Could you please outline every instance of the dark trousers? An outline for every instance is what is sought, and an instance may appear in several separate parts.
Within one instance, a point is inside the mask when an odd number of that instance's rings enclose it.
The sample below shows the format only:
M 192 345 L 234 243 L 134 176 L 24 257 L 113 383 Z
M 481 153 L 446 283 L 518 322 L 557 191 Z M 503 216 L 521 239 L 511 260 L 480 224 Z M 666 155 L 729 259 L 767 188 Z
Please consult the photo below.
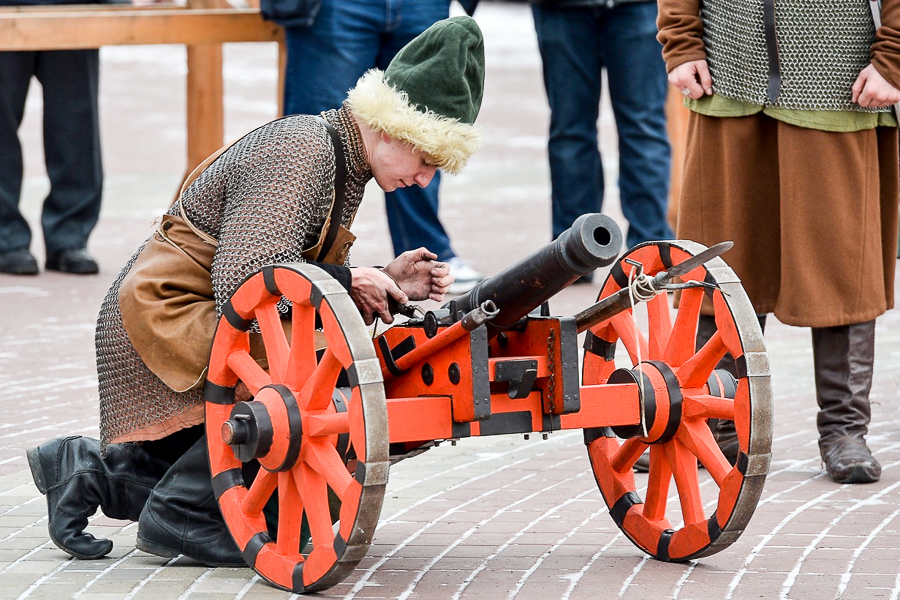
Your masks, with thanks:
M 95 49 L 81 50 L 0 52 L 0 252 L 29 248 L 31 241 L 31 230 L 18 208 L 23 179 L 23 158 L 18 132 L 23 117 L 27 93 L 33 75 L 43 88 L 43 135 L 45 160 L 51 188 L 42 208 L 41 223 L 47 253 L 53 253 L 72 248 L 83 248 L 99 217 L 103 180 L 100 145 L 98 102 L 99 51 Z

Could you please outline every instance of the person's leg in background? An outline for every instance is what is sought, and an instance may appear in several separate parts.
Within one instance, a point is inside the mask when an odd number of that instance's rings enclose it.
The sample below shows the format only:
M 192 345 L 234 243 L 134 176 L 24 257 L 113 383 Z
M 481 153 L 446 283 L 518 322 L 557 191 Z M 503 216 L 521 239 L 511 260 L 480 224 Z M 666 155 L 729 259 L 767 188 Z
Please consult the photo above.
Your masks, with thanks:
M 399 189 L 385 194 L 385 206 L 395 256 L 420 247 L 425 247 L 438 255 L 438 260 L 448 262 L 455 279 L 449 293 L 460 294 L 469 291 L 482 279 L 482 275 L 459 258 L 453 248 L 449 237 L 439 217 L 439 193 L 441 174 L 438 170 L 428 186 L 422 188 L 415 186 Z M 436 22 L 449 16 L 449 0 L 407 0 L 402 3 L 391 6 L 388 12 L 388 33 L 385 37 L 375 65 L 381 70 L 385 70 L 395 55 L 409 42 Z
M 603 41 L 598 32 L 596 10 L 584 8 L 549 8 L 533 5 L 533 13 L 539 48 L 542 60 L 544 82 L 551 113 L 548 149 L 551 182 L 552 234 L 554 239 L 570 227 L 577 218 L 583 214 L 601 211 L 604 191 L 603 170 L 598 142 L 597 122 L 599 115 L 602 66 L 600 48 Z M 578 281 L 589 282 L 591 277 L 583 277 Z
M 615 118 L 619 142 L 619 188 L 622 211 L 629 223 L 626 244 L 629 248 L 644 241 L 672 239 L 674 235 L 666 218 L 669 193 L 671 150 L 667 134 L 665 108 L 668 89 L 667 76 L 660 45 L 656 38 L 656 22 L 657 8 L 655 2 L 637 2 L 622 4 L 606 12 L 601 24 L 599 36 L 602 41 L 603 61 L 606 67 L 611 101 Z
M 23 168 L 23 159 L 18 130 L 23 118 L 27 94 L 37 56 L 37 52 L 0 52 L 0 273 L 37 275 L 38 271 L 37 262 L 29 250 L 32 235 L 29 227 L 18 207 L 22 188 Z
M 287 61 L 285 83 L 284 114 L 315 114 L 340 107 L 348 92 L 367 70 L 374 67 L 380 50 L 382 34 L 385 28 L 385 10 L 382 3 L 362 0 L 323 0 L 318 15 L 310 28 L 286 28 Z
M 35 73 L 43 88 L 44 106 L 44 135 L 45 157 L 51 189 L 43 205 L 41 220 L 47 254 L 46 269 L 77 274 L 93 274 L 99 271 L 97 263 L 86 251 L 88 238 L 97 223 L 100 212 L 103 182 L 100 142 L 98 96 L 99 74 L 99 49 L 47 51 L 39 53 Z

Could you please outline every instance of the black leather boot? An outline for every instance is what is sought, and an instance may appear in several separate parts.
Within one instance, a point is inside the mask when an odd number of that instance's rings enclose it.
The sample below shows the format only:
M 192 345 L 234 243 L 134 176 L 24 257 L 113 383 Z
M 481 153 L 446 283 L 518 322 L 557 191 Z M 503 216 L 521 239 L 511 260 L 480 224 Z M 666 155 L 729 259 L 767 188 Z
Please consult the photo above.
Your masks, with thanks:
M 145 453 L 140 446 L 133 444 L 116 444 L 108 446 L 106 457 L 101 457 L 99 440 L 80 436 L 55 439 L 27 451 L 27 456 L 34 480 L 40 492 L 47 496 L 50 538 L 58 547 L 76 558 L 93 559 L 103 557 L 112 550 L 113 544 L 111 540 L 97 538 L 83 531 L 99 506 L 108 517 L 136 521 L 152 488 L 166 471 L 168 464 Z
M 866 445 L 865 439 L 871 415 L 869 397 L 873 375 L 875 320 L 867 322 L 842 326 L 812 329 L 812 338 L 817 402 L 820 409 L 817 419 L 820 453 L 830 476 L 838 483 L 870 483 L 880 480 L 881 467 Z
M 181 554 L 209 566 L 247 566 L 229 532 L 221 514 L 213 491 L 205 434 L 174 463 L 151 493 L 140 515 L 136 546 L 140 550 L 165 558 L 173 558 Z

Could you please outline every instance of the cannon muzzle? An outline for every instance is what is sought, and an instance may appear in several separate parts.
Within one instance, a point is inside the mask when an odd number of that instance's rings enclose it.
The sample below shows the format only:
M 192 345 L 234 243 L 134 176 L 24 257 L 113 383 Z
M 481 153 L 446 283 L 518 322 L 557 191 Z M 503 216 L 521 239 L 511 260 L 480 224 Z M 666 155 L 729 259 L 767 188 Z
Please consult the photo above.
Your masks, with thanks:
M 595 213 L 580 216 L 572 226 L 551 243 L 493 277 L 480 282 L 469 292 L 454 300 L 458 312 L 468 313 L 490 300 L 499 311 L 498 315 L 486 323 L 491 336 L 514 325 L 522 318 L 541 305 L 578 278 L 610 264 L 617 258 L 622 246 L 622 234 L 615 222 L 607 216 Z

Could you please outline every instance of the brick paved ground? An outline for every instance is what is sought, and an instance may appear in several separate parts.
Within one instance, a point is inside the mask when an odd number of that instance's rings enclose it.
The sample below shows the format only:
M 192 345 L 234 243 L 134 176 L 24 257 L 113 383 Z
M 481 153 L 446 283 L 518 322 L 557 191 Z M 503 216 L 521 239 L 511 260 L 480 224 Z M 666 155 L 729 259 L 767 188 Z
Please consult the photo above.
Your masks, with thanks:
M 767 333 L 776 402 L 772 467 L 758 509 L 743 537 L 721 553 L 688 564 L 666 564 L 647 559 L 616 529 L 595 486 L 579 432 L 555 433 L 546 441 L 508 436 L 447 444 L 393 467 L 380 525 L 368 554 L 346 581 L 321 596 L 352 598 L 696 598 L 899 598 L 900 586 L 900 421 L 893 403 L 900 381 L 900 318 L 893 311 L 879 320 L 874 415 L 870 444 L 885 467 L 881 483 L 865 486 L 836 486 L 823 473 L 817 451 L 809 332 L 772 323 Z M 101 259 L 101 275 L 82 278 L 47 273 L 35 278 L 0 277 L 0 411 L 0 597 L 45 599 L 280 598 L 290 596 L 265 584 L 249 569 L 207 569 L 183 558 L 167 561 L 134 550 L 135 525 L 97 515 L 90 530 L 116 542 L 111 556 L 99 561 L 72 561 L 47 540 L 45 503 L 30 480 L 24 450 L 59 434 L 97 435 L 96 377 L 93 365 L 93 323 L 100 300 L 120 267 L 149 230 L 150 221 L 170 200 L 183 167 L 181 49 L 162 47 L 104 50 L 103 95 L 108 186 L 103 217 L 89 247 Z M 483 123 L 489 143 L 464 175 L 447 181 L 441 208 L 460 252 L 488 274 L 549 241 L 547 178 L 543 145 L 547 119 L 529 13 L 524 5 L 485 3 L 478 11 L 487 39 L 489 74 Z M 274 70 L 257 68 L 271 63 L 274 54 L 268 46 L 229 47 L 229 135 L 237 135 L 274 116 Z M 357 222 L 356 263 L 383 263 L 389 252 L 380 195 L 372 191 Z M 32 100 L 23 134 L 29 144 L 25 207 L 34 224 L 44 185 L 40 165 L 38 108 Z M 565 290 L 551 305 L 555 314 L 572 314 L 595 299 L 597 285 Z M 606 159 L 614 154 L 614 137 L 605 135 Z M 615 185 L 615 161 L 607 160 L 609 181 Z M 607 208 L 618 217 L 614 196 Z

